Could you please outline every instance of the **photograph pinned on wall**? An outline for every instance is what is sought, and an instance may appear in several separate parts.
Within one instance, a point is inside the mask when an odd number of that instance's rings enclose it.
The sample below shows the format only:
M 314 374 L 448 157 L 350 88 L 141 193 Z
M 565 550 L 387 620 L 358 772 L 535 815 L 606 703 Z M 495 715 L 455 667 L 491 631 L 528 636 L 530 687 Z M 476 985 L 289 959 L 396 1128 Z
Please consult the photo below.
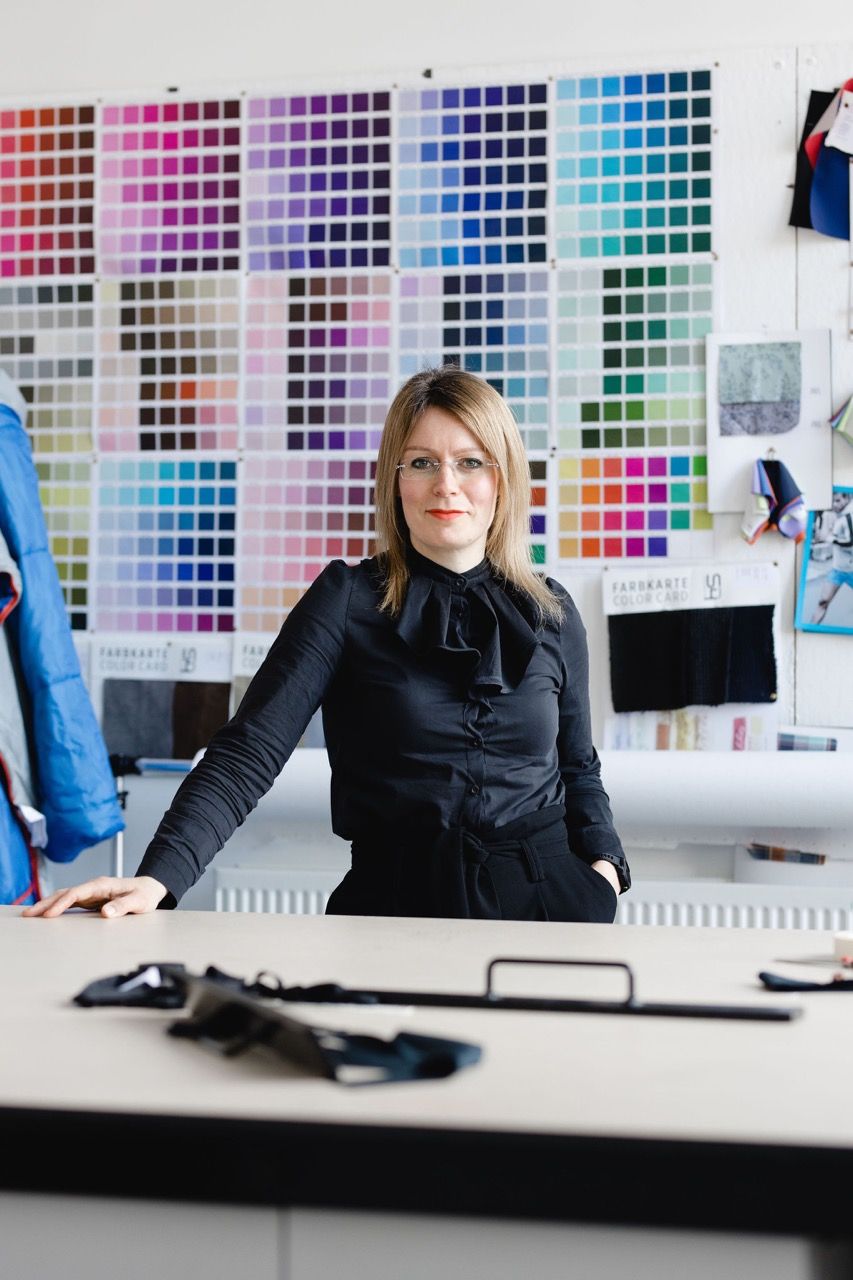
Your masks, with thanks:
M 819 510 L 810 511 L 797 600 L 795 626 L 798 630 L 830 633 L 853 634 L 853 484 L 846 486 L 834 486 L 830 506 Z
M 711 334 L 706 337 L 706 386 L 708 470 L 708 509 L 712 512 L 741 512 L 747 504 L 754 464 L 760 457 L 778 458 L 788 468 L 811 510 L 831 505 L 832 436 L 827 426 L 831 413 L 830 390 L 830 330 L 744 334 Z

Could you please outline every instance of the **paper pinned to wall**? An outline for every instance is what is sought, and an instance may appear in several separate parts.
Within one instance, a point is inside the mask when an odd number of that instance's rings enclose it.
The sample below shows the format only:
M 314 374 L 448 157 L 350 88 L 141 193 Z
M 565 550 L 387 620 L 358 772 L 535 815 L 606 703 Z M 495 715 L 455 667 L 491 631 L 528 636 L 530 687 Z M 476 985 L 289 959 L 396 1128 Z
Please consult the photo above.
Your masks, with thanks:
M 677 610 L 714 609 L 779 604 L 780 574 L 776 562 L 742 562 L 703 564 L 683 564 L 666 567 L 605 566 L 602 572 L 602 589 L 603 609 L 606 616 L 641 613 L 657 613 Z
M 719 421 L 721 435 L 774 435 L 786 433 L 796 426 L 800 419 L 802 374 L 800 345 L 797 341 L 748 345 L 733 344 L 720 346 L 718 374 Z
M 754 462 L 762 455 L 779 457 L 793 474 L 809 508 L 830 505 L 832 457 L 831 434 L 825 427 L 830 415 L 830 330 L 797 332 L 773 332 L 754 334 L 711 334 L 706 338 L 707 386 L 708 501 L 711 512 L 741 512 L 747 500 Z
M 771 751 L 776 749 L 778 712 L 775 706 L 757 706 L 753 704 L 727 704 L 720 707 L 692 706 L 670 711 L 633 712 L 610 715 L 605 722 L 604 747 L 609 750 L 716 751 Z

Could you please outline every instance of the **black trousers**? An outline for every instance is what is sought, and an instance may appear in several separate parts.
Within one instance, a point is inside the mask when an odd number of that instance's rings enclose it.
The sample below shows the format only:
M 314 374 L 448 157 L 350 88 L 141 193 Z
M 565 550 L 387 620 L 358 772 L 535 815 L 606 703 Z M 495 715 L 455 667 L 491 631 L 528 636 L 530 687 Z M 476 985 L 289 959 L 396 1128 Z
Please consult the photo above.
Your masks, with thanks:
M 563 806 L 553 806 L 487 832 L 474 832 L 458 827 L 442 833 L 429 844 L 418 843 L 410 834 L 357 841 L 352 846 L 352 868 L 328 900 L 327 914 L 504 919 L 612 923 L 618 898 L 609 881 L 570 851 Z

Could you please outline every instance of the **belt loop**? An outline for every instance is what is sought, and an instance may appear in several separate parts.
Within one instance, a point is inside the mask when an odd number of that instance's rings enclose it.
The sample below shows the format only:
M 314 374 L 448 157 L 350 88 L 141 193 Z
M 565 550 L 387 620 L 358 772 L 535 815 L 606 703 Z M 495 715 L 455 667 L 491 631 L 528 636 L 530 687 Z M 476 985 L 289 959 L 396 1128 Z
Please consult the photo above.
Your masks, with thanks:
M 533 883 L 541 882 L 546 879 L 533 843 L 527 840 L 520 840 L 520 845 L 527 872 L 528 878 Z

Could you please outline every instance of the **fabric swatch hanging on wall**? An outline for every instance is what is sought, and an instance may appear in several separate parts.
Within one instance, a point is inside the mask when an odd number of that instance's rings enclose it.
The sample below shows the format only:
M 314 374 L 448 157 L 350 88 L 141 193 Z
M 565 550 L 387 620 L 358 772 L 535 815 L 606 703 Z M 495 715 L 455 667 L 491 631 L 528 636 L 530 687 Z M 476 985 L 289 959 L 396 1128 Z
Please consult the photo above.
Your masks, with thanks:
M 775 527 L 781 535 L 800 543 L 804 540 L 807 517 L 807 513 L 802 494 L 787 467 L 777 458 L 756 459 L 753 471 L 750 498 L 746 505 L 741 527 L 742 535 L 748 543 L 753 544 L 771 527 Z
M 813 229 L 811 209 L 811 192 L 814 173 L 814 163 L 807 150 L 806 145 L 822 118 L 836 98 L 836 91 L 812 90 L 810 94 L 796 162 L 795 184 L 789 221 L 789 226 Z
M 668 710 L 687 706 L 775 702 L 777 695 L 777 675 L 773 629 L 775 604 L 778 593 L 778 569 L 773 564 L 702 567 L 690 565 L 665 574 L 652 569 L 629 573 L 619 569 L 606 569 L 603 574 L 605 612 L 608 620 L 612 703 L 616 712 Z
M 807 227 L 829 236 L 846 240 L 850 238 L 849 177 L 850 153 L 849 129 L 846 120 L 853 92 L 853 79 L 849 79 L 833 93 L 811 92 L 803 133 L 798 152 L 794 194 L 789 225 Z
M 230 684 L 222 682 L 198 682 L 140 679 L 106 679 L 103 686 L 103 731 L 110 752 L 135 758 L 142 757 L 190 760 L 200 748 L 206 747 L 211 737 L 228 720 Z
M 608 618 L 613 706 L 616 712 L 673 709 L 693 705 L 719 705 L 723 703 L 758 703 L 776 701 L 777 679 L 773 637 L 773 606 L 745 606 L 731 609 L 701 609 L 616 616 Z

